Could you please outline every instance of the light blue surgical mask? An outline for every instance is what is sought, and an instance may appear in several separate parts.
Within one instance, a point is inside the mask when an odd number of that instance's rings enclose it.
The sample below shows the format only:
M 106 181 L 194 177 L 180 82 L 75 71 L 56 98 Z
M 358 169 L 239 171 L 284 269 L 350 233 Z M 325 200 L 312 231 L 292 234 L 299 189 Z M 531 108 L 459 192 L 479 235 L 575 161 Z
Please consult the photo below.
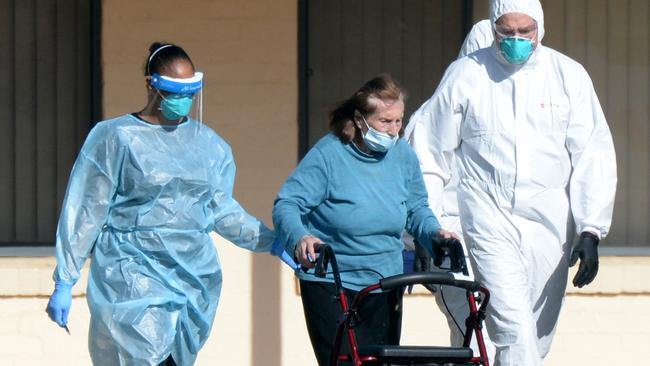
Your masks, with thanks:
M 533 51 L 534 44 L 532 40 L 527 38 L 515 36 L 502 38 L 499 42 L 499 47 L 505 59 L 511 64 L 518 65 L 525 63 L 529 58 Z
M 165 97 L 161 95 L 162 100 L 160 104 L 160 109 L 164 117 L 170 120 L 178 120 L 188 115 L 191 109 L 193 102 L 193 94 L 172 94 Z
M 363 135 L 364 142 L 369 149 L 375 152 L 379 152 L 381 153 L 386 152 L 395 145 L 398 139 L 398 136 L 390 136 L 388 133 L 380 132 L 370 127 L 366 120 L 362 114 L 362 118 L 368 129 Z

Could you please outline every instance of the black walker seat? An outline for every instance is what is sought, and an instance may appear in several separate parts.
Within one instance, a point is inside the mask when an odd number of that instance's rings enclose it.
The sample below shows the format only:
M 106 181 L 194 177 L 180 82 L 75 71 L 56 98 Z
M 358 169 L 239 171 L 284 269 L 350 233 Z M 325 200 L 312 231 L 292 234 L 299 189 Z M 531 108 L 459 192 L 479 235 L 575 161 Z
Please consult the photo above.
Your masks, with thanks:
M 470 359 L 474 356 L 471 348 L 459 347 L 420 346 L 382 345 L 362 345 L 358 348 L 360 356 L 369 355 L 373 355 L 378 357 L 383 360 L 391 362 L 415 362 L 424 363 L 439 362 L 446 360 L 445 362 L 451 362 L 451 360 L 464 359 Z
M 316 276 L 325 277 L 329 263 L 332 269 L 335 285 L 339 294 L 336 300 L 340 303 L 343 319 L 338 326 L 331 358 L 331 366 L 337 366 L 340 361 L 351 362 L 354 366 L 387 364 L 396 365 L 438 365 L 445 364 L 490 366 L 482 333 L 482 324 L 489 299 L 489 291 L 476 282 L 455 277 L 452 273 L 438 272 L 422 272 L 396 275 L 382 279 L 376 284 L 371 285 L 361 290 L 355 297 L 350 305 L 345 297 L 335 256 L 331 246 L 324 244 L 319 249 L 320 254 L 317 261 L 315 271 Z M 422 346 L 394 345 L 358 345 L 354 331 L 353 321 L 360 304 L 369 293 L 378 290 L 389 290 L 394 289 L 400 291 L 406 286 L 416 284 L 429 284 L 453 286 L 466 289 L 470 314 L 466 321 L 465 339 L 462 347 Z M 347 334 L 351 352 L 344 355 L 340 354 L 344 334 Z M 475 357 L 469 345 L 474 334 L 477 338 L 477 342 L 480 354 Z M 482 295 L 481 307 L 478 307 L 475 295 L 479 291 Z

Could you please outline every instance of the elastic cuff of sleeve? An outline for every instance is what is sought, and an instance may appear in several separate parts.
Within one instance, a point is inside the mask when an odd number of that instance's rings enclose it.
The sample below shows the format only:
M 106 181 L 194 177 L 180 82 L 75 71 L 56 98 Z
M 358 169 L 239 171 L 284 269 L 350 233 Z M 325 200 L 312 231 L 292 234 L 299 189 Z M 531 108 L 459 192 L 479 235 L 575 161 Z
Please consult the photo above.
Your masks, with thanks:
M 581 238 L 589 238 L 594 241 L 596 241 L 595 242 L 597 246 L 600 240 L 600 238 L 596 234 L 590 231 L 583 231 L 580 235 Z
M 60 281 L 56 281 L 58 282 L 55 282 L 55 290 L 67 291 L 71 291 L 73 284 Z
M 282 252 L 284 249 L 284 248 L 280 243 L 277 237 L 276 237 L 272 244 L 271 248 L 269 252 L 269 253 L 274 256 L 279 256 Z
M 581 234 L 586 232 L 591 234 L 595 236 L 598 240 L 601 240 L 602 239 L 602 235 L 600 230 L 599 230 L 594 227 L 588 226 L 584 226 L 580 232 Z

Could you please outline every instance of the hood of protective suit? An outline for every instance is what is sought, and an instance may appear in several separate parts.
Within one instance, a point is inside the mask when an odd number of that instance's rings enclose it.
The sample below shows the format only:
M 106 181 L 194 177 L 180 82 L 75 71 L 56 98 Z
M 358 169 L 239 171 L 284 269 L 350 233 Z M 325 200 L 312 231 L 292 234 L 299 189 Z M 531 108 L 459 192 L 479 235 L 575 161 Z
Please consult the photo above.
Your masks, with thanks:
M 490 0 L 490 20 L 494 29 L 496 21 L 505 14 L 517 12 L 518 13 L 522 13 L 530 16 L 537 22 L 538 32 L 538 42 L 541 42 L 545 32 L 544 29 L 544 19 L 542 7 L 539 0 Z

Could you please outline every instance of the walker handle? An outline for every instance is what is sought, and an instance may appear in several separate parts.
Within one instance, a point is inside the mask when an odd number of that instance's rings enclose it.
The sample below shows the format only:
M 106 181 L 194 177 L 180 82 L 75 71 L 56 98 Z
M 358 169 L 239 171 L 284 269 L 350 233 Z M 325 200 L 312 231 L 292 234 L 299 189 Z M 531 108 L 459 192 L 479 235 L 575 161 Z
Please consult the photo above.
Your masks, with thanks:
M 334 251 L 330 245 L 326 244 L 321 244 L 316 250 L 319 254 L 318 258 L 317 258 L 314 270 L 315 275 L 322 278 L 326 277 L 328 265 L 328 263 L 331 267 L 335 285 L 340 292 L 343 288 L 339 270 Z
M 326 275 L 330 257 L 334 252 L 328 244 L 321 244 L 315 251 L 319 254 L 316 260 L 314 271 L 315 276 L 322 278 L 324 278 Z
M 382 290 L 388 290 L 414 284 L 432 284 L 445 285 L 463 288 L 469 291 L 475 292 L 480 290 L 481 286 L 478 282 L 459 279 L 455 278 L 452 274 L 448 273 L 424 272 L 419 272 L 417 273 L 412 273 L 396 275 L 382 279 L 379 282 Z

